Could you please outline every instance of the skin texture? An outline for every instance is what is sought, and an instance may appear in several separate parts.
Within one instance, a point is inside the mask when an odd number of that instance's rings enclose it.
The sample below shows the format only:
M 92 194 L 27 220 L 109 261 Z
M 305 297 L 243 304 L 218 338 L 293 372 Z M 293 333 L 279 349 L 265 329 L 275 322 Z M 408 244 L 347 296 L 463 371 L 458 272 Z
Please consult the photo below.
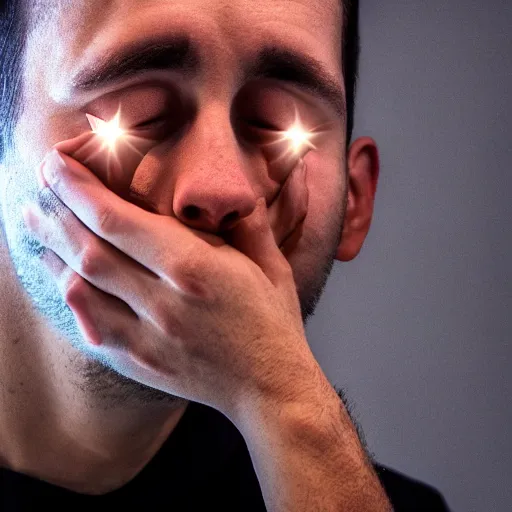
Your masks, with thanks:
M 115 1 L 86 0 L 69 3 L 56 11 L 30 33 L 24 70 L 24 111 L 15 133 L 15 145 L 0 171 L 0 210 L 3 230 L 0 245 L 0 279 L 3 290 L 0 314 L 0 464 L 82 493 L 101 494 L 123 486 L 146 465 L 182 417 L 188 402 L 125 377 L 94 356 L 78 330 L 75 319 L 37 257 L 41 249 L 22 222 L 21 206 L 34 201 L 51 209 L 56 201 L 48 191 L 37 193 L 36 169 L 53 145 L 90 129 L 84 112 L 105 118 L 112 117 L 120 101 L 134 124 L 160 113 L 158 107 L 171 95 L 166 89 L 146 86 L 127 91 L 122 84 L 108 93 L 96 91 L 85 96 L 70 95 L 69 86 L 74 73 L 104 55 L 106 50 L 158 33 L 171 33 L 180 28 L 196 37 L 208 63 L 202 74 L 192 80 L 162 71 L 160 75 L 188 96 L 196 109 L 196 116 L 179 137 L 163 136 L 138 167 L 131 186 L 144 204 L 197 230 L 215 232 L 215 223 L 204 214 L 193 220 L 184 214 L 184 206 L 197 203 L 207 212 L 222 203 L 227 213 L 242 204 L 255 206 L 257 197 L 265 196 L 269 203 L 283 185 L 285 171 L 272 167 L 264 154 L 255 147 L 242 144 L 229 117 L 240 91 L 249 85 L 238 83 L 238 72 L 254 50 L 270 40 L 288 45 L 318 59 L 343 87 L 340 58 L 341 20 L 338 0 L 266 0 L 258 3 L 249 0 Z M 309 203 L 301 237 L 287 255 L 296 282 L 304 325 L 315 310 L 335 260 L 350 261 L 359 254 L 370 227 L 379 170 L 376 142 L 366 136 L 355 140 L 345 156 L 345 126 L 331 108 L 312 95 L 308 101 L 297 100 L 306 115 L 331 126 L 315 149 L 307 153 Z M 302 98 L 288 91 L 289 98 Z M 249 84 L 257 90 L 263 84 Z

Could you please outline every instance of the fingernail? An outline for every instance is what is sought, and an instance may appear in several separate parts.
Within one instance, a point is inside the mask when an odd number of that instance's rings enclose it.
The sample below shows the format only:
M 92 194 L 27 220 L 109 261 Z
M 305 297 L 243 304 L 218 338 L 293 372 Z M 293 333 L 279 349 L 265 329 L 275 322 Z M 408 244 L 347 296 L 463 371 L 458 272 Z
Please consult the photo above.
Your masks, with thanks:
M 46 163 L 46 160 L 43 160 L 43 161 L 40 165 L 36 170 L 36 177 L 38 184 L 39 190 L 41 190 L 48 186 L 48 185 L 44 177 L 43 172 L 42 170 Z
M 60 174 L 66 167 L 66 165 L 57 149 L 53 149 L 49 154 L 45 160 L 44 165 L 42 169 L 43 175 L 47 182 L 51 184 L 56 182 Z

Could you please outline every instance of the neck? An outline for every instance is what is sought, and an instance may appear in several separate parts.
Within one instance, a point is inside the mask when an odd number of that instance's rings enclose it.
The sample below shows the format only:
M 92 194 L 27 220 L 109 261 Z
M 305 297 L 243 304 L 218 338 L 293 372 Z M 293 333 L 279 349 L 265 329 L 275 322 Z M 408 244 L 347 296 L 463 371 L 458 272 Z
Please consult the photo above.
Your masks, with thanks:
M 17 277 L 4 241 L 0 245 L 0 395 L 0 465 L 68 489 L 86 494 L 103 494 L 123 486 L 145 467 L 174 429 L 185 412 L 188 401 L 168 395 L 130 380 L 86 357 L 75 349 L 46 322 L 32 305 Z

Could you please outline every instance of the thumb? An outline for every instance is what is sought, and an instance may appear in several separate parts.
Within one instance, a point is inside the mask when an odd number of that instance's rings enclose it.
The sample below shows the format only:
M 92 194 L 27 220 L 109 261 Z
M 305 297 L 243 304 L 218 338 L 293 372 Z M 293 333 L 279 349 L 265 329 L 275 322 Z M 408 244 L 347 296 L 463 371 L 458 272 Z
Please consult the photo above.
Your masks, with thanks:
M 290 268 L 288 260 L 277 244 L 267 209 L 265 197 L 261 197 L 257 201 L 255 208 L 251 215 L 243 219 L 231 230 L 224 234 L 225 241 L 236 249 L 244 254 L 258 265 L 275 286 L 282 280 L 283 270 Z M 290 188 L 292 183 L 305 185 L 306 167 L 302 160 L 302 164 L 296 166 L 289 178 Z M 302 194 L 289 194 L 291 198 L 297 199 L 301 203 Z M 308 187 L 302 187 L 306 192 Z M 297 205 L 290 205 L 290 207 L 297 207 Z
M 245 255 L 258 265 L 275 286 L 282 280 L 282 265 L 287 261 L 277 245 L 269 221 L 267 212 L 266 199 L 262 197 L 257 200 L 256 206 L 252 214 L 242 220 L 231 230 L 227 233 L 226 239 L 230 245 Z

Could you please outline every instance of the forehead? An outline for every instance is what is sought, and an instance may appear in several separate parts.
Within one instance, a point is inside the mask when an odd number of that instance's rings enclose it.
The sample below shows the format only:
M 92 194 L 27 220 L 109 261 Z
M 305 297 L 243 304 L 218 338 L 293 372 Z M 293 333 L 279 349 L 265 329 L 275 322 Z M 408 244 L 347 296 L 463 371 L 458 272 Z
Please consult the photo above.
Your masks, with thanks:
M 263 25 L 283 24 L 282 28 L 302 28 L 312 32 L 321 37 L 326 30 L 331 37 L 337 35 L 328 31 L 332 29 L 338 30 L 341 19 L 341 0 L 147 0 L 36 0 L 38 7 L 34 10 L 41 19 L 52 19 L 62 25 L 62 35 L 74 36 L 78 39 L 88 38 L 107 24 L 110 28 L 115 22 L 129 30 L 149 28 L 152 21 L 157 23 L 150 28 L 158 30 L 160 24 L 166 24 L 177 17 L 185 16 L 193 23 L 207 30 L 207 25 L 215 25 L 226 33 L 237 33 L 245 37 L 253 32 L 255 22 L 260 31 Z M 247 29 L 244 33 L 240 34 L 240 29 Z
M 320 61 L 335 74 L 341 74 L 341 2 L 336 0 L 87 0 L 42 0 L 48 9 L 34 10 L 32 19 L 35 28 L 27 42 L 27 68 L 46 81 L 46 85 L 63 86 L 63 81 L 77 74 L 80 69 L 94 65 L 95 60 L 125 45 L 178 32 L 192 36 L 202 54 L 203 60 L 218 69 L 221 60 L 226 64 L 245 61 L 263 45 L 273 44 L 295 49 Z M 40 59 L 42 51 L 46 58 Z

